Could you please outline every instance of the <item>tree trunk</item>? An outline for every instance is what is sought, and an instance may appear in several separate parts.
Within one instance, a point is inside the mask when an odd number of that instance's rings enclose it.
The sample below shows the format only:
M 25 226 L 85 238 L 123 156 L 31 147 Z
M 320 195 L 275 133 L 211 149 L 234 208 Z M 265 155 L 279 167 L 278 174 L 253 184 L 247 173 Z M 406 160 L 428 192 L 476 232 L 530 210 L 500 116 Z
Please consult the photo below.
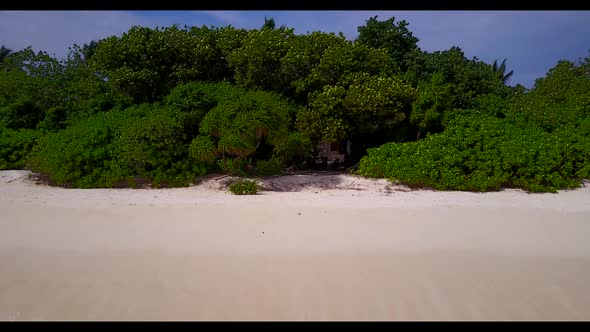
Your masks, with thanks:
M 422 131 L 418 130 L 416 140 L 419 140 L 421 132 Z

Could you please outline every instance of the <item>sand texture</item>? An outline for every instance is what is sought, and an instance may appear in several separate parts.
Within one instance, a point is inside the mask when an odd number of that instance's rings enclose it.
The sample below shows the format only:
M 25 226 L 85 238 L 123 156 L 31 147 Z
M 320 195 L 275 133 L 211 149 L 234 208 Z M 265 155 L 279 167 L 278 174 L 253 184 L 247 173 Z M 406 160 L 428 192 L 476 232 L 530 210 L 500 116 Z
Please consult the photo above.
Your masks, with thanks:
M 492 193 L 440 192 L 410 189 L 380 180 L 373 180 L 339 174 L 274 177 L 260 182 L 268 190 L 257 196 L 235 196 L 221 190 L 231 178 L 210 178 L 193 187 L 170 189 L 65 189 L 35 184 L 24 171 L 0 171 L 0 320 L 590 320 L 590 187 L 553 194 L 528 194 L 515 189 Z

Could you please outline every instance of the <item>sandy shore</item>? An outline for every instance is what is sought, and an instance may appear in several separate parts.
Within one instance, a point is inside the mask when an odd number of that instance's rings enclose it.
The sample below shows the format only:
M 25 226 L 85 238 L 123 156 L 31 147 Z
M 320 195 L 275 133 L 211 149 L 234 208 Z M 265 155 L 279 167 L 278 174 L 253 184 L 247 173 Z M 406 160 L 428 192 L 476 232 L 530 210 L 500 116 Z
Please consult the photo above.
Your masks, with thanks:
M 382 180 L 369 180 L 343 175 L 285 177 L 267 181 L 264 185 L 275 190 L 293 189 L 297 192 L 265 192 L 256 196 L 234 196 L 216 189 L 219 183 L 212 180 L 190 188 L 151 190 L 84 190 L 55 188 L 33 184 L 25 171 L 0 171 L 0 320 L 590 320 L 590 187 L 553 194 L 528 194 L 515 190 L 484 194 L 457 192 L 410 191 Z

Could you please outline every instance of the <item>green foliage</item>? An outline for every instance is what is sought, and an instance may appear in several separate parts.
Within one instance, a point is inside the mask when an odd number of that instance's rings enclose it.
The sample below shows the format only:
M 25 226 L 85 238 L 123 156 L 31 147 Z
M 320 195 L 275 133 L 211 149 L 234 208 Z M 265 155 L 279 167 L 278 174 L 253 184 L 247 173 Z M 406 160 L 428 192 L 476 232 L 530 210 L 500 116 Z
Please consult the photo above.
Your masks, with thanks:
M 112 83 L 136 102 L 150 102 L 157 101 L 165 95 L 177 84 L 196 80 L 207 80 L 220 81 L 227 72 L 227 64 L 222 56 L 222 51 L 217 44 L 217 36 L 219 32 L 205 27 L 199 28 L 181 29 L 176 26 L 171 27 L 151 29 L 144 27 L 134 27 L 120 37 L 110 37 L 100 42 L 91 60 L 93 68 L 104 75 Z
M 442 74 L 436 72 L 432 77 L 430 81 L 426 82 L 420 82 L 417 89 L 418 95 L 412 106 L 412 110 L 410 116 L 410 123 L 418 127 L 418 133 L 417 138 L 419 138 L 421 133 L 428 133 L 442 131 L 443 122 L 445 113 L 449 111 L 451 107 L 451 85 L 445 83 Z
M 228 63 L 235 72 L 235 81 L 238 83 L 250 88 L 260 88 L 273 91 L 282 91 L 286 89 L 281 81 L 279 69 L 281 64 L 281 60 L 289 50 L 290 42 L 294 35 L 293 29 L 271 29 L 268 28 L 260 30 L 251 30 L 244 39 L 240 47 L 234 50 L 229 54 Z
M 407 54 L 412 51 L 417 49 L 418 38 L 414 37 L 411 31 L 406 27 L 410 24 L 404 20 L 395 23 L 395 16 L 383 21 L 379 21 L 377 15 L 367 20 L 364 26 L 360 26 L 357 28 L 359 35 L 356 41 L 373 48 L 383 48 L 387 50 L 389 54 L 400 67 L 404 70 L 406 69 L 405 59 Z
M 537 127 L 518 128 L 505 120 L 477 115 L 462 115 L 452 120 L 448 127 L 443 133 L 432 135 L 421 141 L 400 144 L 388 143 L 379 148 L 368 150 L 368 156 L 362 159 L 358 173 L 370 177 L 384 177 L 417 187 L 429 187 L 441 190 L 457 190 L 480 191 L 498 190 L 504 187 L 515 187 L 534 192 L 554 192 L 559 189 L 579 187 L 579 179 L 588 175 L 590 140 L 588 136 L 577 135 L 566 131 L 550 134 Z
M 44 119 L 38 122 L 37 127 L 41 129 L 49 131 L 63 129 L 66 127 L 67 111 L 66 107 L 60 106 L 55 106 L 45 111 Z
M 350 45 L 343 36 L 337 36 L 333 33 L 327 33 L 317 31 L 304 35 L 294 35 L 290 40 L 289 48 L 287 52 L 281 60 L 281 65 L 280 69 L 281 81 L 285 86 L 286 92 L 296 97 L 300 100 L 306 100 L 312 83 L 308 78 L 314 68 L 318 66 L 324 57 L 325 52 L 331 48 L 340 49 Z M 314 88 L 317 89 L 321 82 Z
M 49 175 L 51 180 L 60 185 L 68 185 L 85 188 L 96 187 L 110 187 L 123 178 L 126 173 L 118 162 L 113 141 L 118 127 L 134 118 L 124 116 L 115 117 L 115 116 L 100 114 L 67 129 L 46 135 L 40 142 L 32 158 L 32 170 L 41 173 Z
M 186 84 L 180 85 L 172 90 L 169 95 L 165 96 L 163 100 L 164 104 L 173 106 L 183 112 L 189 113 L 194 112 L 206 113 L 216 105 L 220 98 L 218 91 L 222 88 L 228 86 L 221 84 L 215 84 L 200 82 L 191 82 Z
M 312 68 L 309 75 L 303 80 L 294 82 L 297 93 L 302 94 L 307 93 L 311 95 L 315 92 L 321 91 L 327 85 L 336 85 L 341 81 L 343 77 L 356 73 L 365 73 L 371 75 L 377 75 L 390 76 L 397 71 L 395 64 L 385 49 L 374 49 L 359 43 L 354 43 L 346 42 L 341 44 L 339 43 L 326 49 L 318 64 Z
M 507 111 L 510 102 L 506 99 L 494 94 L 489 94 L 478 97 L 474 102 L 474 109 L 483 114 L 493 116 L 493 117 L 504 118 Z
M 244 158 L 255 152 L 260 145 L 264 143 L 274 146 L 284 141 L 288 135 L 287 124 L 289 104 L 276 95 L 267 92 L 257 91 L 250 91 L 238 89 L 240 93 L 219 102 L 217 106 L 206 114 L 200 125 L 200 134 L 209 136 L 216 144 L 216 150 L 221 156 L 232 155 L 240 158 Z
M 122 107 L 130 105 L 109 83 L 104 81 L 84 62 L 79 47 L 73 47 L 65 61 L 58 61 L 42 52 L 34 53 L 30 47 L 13 54 L 0 71 L 0 113 L 4 114 L 6 125 L 13 128 L 34 128 L 38 125 L 46 130 L 57 130 L 98 112 L 104 112 L 116 107 Z
M 122 111 L 115 111 L 107 113 L 100 113 L 63 130 L 49 134 L 42 139 L 32 158 L 33 170 L 50 175 L 50 179 L 58 184 L 84 188 L 93 187 L 111 187 L 130 177 L 139 176 L 151 179 L 158 183 L 164 183 L 172 185 L 188 185 L 196 176 L 205 174 L 207 168 L 201 164 L 188 161 L 188 143 L 182 130 L 182 124 L 179 118 L 175 116 L 174 110 L 160 107 L 156 105 L 143 105 Z
M 193 138 L 198 135 L 200 123 L 208 112 L 218 104 L 222 100 L 236 96 L 240 93 L 240 90 L 227 83 L 217 83 L 191 82 L 189 83 L 180 85 L 173 89 L 170 94 L 164 97 L 163 103 L 173 107 L 183 113 L 181 116 L 185 125 L 184 130 L 188 138 Z
M 258 193 L 259 188 L 255 181 L 248 180 L 238 180 L 230 185 L 229 188 L 230 192 L 231 192 L 236 195 L 254 195 Z
M 13 52 L 12 50 L 6 47 L 4 46 L 6 45 L 2 45 L 0 48 L 0 64 L 1 66 L 4 62 Z
M 506 74 L 506 60 L 508 59 L 504 59 L 500 65 L 498 67 L 497 60 L 494 61 L 492 65 L 492 70 L 498 77 L 503 83 L 506 83 L 510 78 L 513 75 L 514 71 L 510 71 Z
M 36 53 L 29 47 L 12 54 L 6 59 L 0 71 L 0 108 L 9 107 L 1 112 L 5 114 L 5 120 L 11 128 L 34 128 L 38 122 L 42 120 L 44 110 L 62 104 L 65 100 L 65 94 L 66 78 L 64 74 L 64 65 L 44 52 Z M 21 117 L 25 119 L 17 119 Z
M 275 150 L 275 154 L 284 160 L 288 163 L 292 162 L 296 162 L 304 160 L 310 155 L 313 147 L 311 140 L 305 135 L 301 133 L 297 132 L 291 132 L 285 142 L 277 146 Z
M 503 187 L 516 187 L 535 192 L 547 191 L 552 192 L 561 189 L 577 187 L 580 179 L 587 179 L 590 175 L 590 92 L 589 59 L 585 59 L 577 65 L 563 60 L 543 78 L 538 80 L 532 91 L 515 93 L 511 100 L 507 100 L 493 94 L 479 96 L 475 102 L 476 110 L 449 113 L 445 130 L 439 134 L 432 135 L 421 141 L 401 144 L 390 143 L 368 151 L 368 156 L 363 158 L 358 173 L 368 176 L 394 179 L 413 186 L 422 186 L 445 190 L 473 190 L 478 191 L 497 190 Z
M 262 27 L 261 26 L 261 30 L 266 29 L 275 29 L 276 24 L 273 18 L 267 19 L 265 16 L 264 21 L 264 23 Z
M 224 164 L 223 160 L 218 160 L 217 165 L 218 169 L 224 169 L 227 174 L 234 176 L 238 176 L 245 177 L 249 176 L 249 164 L 247 160 L 242 158 L 227 158 Z
M 434 74 L 438 72 L 442 74 L 445 82 L 451 84 L 452 108 L 468 109 L 472 108 L 474 99 L 480 96 L 491 93 L 504 96 L 508 93 L 509 89 L 504 84 L 497 74 L 492 70 L 492 66 L 481 61 L 476 58 L 470 60 L 466 58 L 462 50 L 457 46 L 445 51 L 438 51 L 430 53 L 417 50 L 412 51 L 406 56 L 408 67 L 408 72 L 405 77 L 417 86 L 419 82 L 429 81 Z
M 263 177 L 277 175 L 284 173 L 286 166 L 281 158 L 274 157 L 267 161 L 265 160 L 257 160 L 255 172 L 256 176 Z
M 415 97 L 415 92 L 412 87 L 397 79 L 370 75 L 365 73 L 355 73 L 342 78 L 339 86 L 325 86 L 322 91 L 318 91 L 310 96 L 309 107 L 297 115 L 297 126 L 300 131 L 316 141 L 323 140 L 335 142 L 354 135 L 371 133 L 382 128 L 390 128 L 402 122 L 405 118 Z
M 534 88 L 530 92 L 516 96 L 507 111 L 507 117 L 512 121 L 522 126 L 533 123 L 548 131 L 552 131 L 561 126 L 568 124 L 578 124 L 590 117 L 590 78 L 588 74 L 590 66 L 589 58 L 577 64 L 567 61 L 561 61 L 547 73 L 546 77 L 537 80 Z
M 43 135 L 42 131 L 38 131 L 26 129 L 12 130 L 10 129 L 0 128 L 0 169 L 21 169 L 25 167 L 29 155 L 37 141 Z
M 189 147 L 189 156 L 196 161 L 201 162 L 214 162 L 216 155 L 216 148 L 214 143 L 209 136 L 196 136 L 192 141 Z
M 521 86 L 509 87 L 505 84 L 513 71 L 507 72 L 506 61 L 488 64 L 475 58 L 467 59 L 459 47 L 432 53 L 420 51 L 407 22 L 372 18 L 360 27 L 356 42 L 332 33 L 314 32 L 300 35 L 268 18 L 259 30 L 205 27 L 134 27 L 122 35 L 71 47 L 66 59 L 59 60 L 29 47 L 16 52 L 0 47 L 0 167 L 5 168 L 29 168 L 49 176 L 53 183 L 78 187 L 109 187 L 150 183 L 154 186 L 187 185 L 197 176 L 220 169 L 239 176 L 279 174 L 286 166 L 304 167 L 317 141 L 352 141 L 351 161 L 359 160 L 368 149 L 392 142 L 370 152 L 359 171 L 364 175 L 393 177 L 417 186 L 465 190 L 492 190 L 509 185 L 536 191 L 546 191 L 575 186 L 578 179 L 589 177 L 590 97 L 590 57 L 577 62 L 561 61 L 529 91 Z
M 4 125 L 5 127 L 13 129 L 35 129 L 39 123 L 43 118 L 44 114 L 37 104 L 32 100 L 26 99 L 24 100 L 18 100 L 7 106 L 0 109 L 0 120 Z
M 174 109 L 161 107 L 153 107 L 147 111 L 146 115 L 126 125 L 115 143 L 120 150 L 119 160 L 135 174 L 143 175 L 147 175 L 153 172 L 159 173 L 173 167 L 174 163 L 182 159 L 188 153 L 186 143 L 186 137 L 183 131 L 183 125 L 176 115 Z

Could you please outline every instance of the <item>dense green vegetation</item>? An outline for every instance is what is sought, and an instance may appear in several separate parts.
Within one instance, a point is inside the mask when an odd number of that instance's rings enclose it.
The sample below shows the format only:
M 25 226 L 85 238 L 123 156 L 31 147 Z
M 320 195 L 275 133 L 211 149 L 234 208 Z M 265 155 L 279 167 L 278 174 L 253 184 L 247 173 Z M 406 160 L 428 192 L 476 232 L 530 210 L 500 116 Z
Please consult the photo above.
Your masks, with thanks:
M 431 187 L 444 190 L 462 190 L 479 191 L 498 190 L 504 187 L 516 187 L 535 192 L 553 191 L 579 186 L 579 179 L 590 179 L 590 62 L 588 58 L 578 65 L 562 61 L 544 78 L 538 80 L 534 89 L 525 94 L 519 94 L 508 100 L 491 95 L 480 98 L 476 104 L 478 109 L 448 111 L 443 131 L 416 142 L 390 143 L 368 151 L 368 156 L 362 159 L 358 174 L 374 177 L 384 177 L 418 187 Z M 437 114 L 430 117 L 439 120 L 445 112 L 436 112 L 435 101 L 429 111 Z M 438 94 L 443 94 L 446 89 L 437 89 Z
M 551 191 L 579 186 L 580 180 L 590 178 L 590 57 L 576 63 L 561 61 L 530 89 L 506 85 L 514 71 L 508 71 L 506 59 L 488 64 L 476 58 L 468 59 L 458 47 L 436 52 L 422 52 L 406 21 L 372 19 L 359 28 L 359 37 L 352 42 L 341 35 L 319 32 L 301 35 L 267 18 L 260 29 L 247 30 L 230 27 L 134 27 L 122 35 L 71 47 L 67 58 L 60 60 L 29 48 L 18 51 L 0 47 L 0 169 L 30 169 L 45 175 L 49 182 L 64 186 L 87 188 L 99 187 L 184 186 L 193 183 L 197 177 L 215 172 L 248 177 L 281 174 L 287 169 L 315 167 L 315 147 L 320 141 L 334 143 L 350 140 L 353 146 L 349 165 L 359 162 L 358 174 L 371 177 L 384 177 L 418 187 L 429 187 L 445 190 L 497 190 L 504 187 L 517 187 L 532 191 Z

